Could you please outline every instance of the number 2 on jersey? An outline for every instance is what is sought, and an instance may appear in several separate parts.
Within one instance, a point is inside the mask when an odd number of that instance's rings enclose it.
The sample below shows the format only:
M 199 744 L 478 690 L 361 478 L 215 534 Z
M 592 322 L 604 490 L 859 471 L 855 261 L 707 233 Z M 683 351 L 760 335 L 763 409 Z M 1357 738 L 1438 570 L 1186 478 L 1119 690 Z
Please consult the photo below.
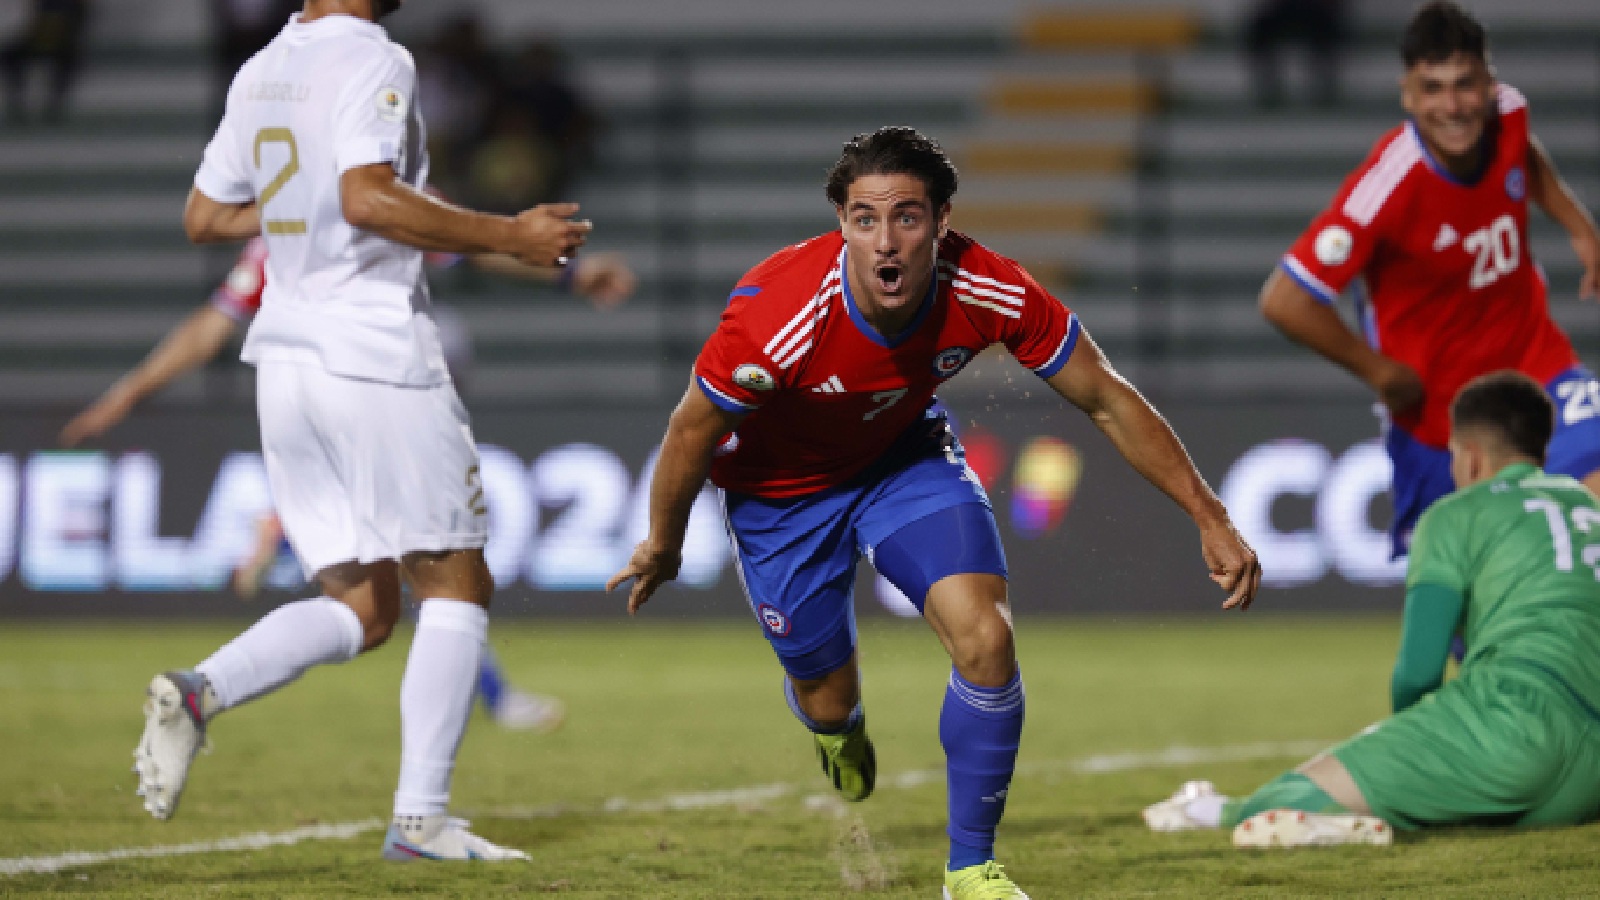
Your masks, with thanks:
M 1557 397 L 1564 401 L 1561 414 L 1564 423 L 1569 426 L 1593 417 L 1600 413 L 1600 382 L 1593 379 L 1567 381 L 1557 386 L 1556 391 Z
M 254 159 L 257 169 L 261 167 L 262 146 L 271 143 L 282 143 L 287 145 L 289 153 L 287 160 L 274 178 L 262 190 L 258 200 L 259 206 L 263 211 L 284 186 L 299 170 L 298 148 L 293 133 L 287 127 L 267 127 L 259 130 L 254 140 Z M 307 222 L 302 219 L 262 219 L 266 233 L 274 235 L 301 235 L 307 233 Z

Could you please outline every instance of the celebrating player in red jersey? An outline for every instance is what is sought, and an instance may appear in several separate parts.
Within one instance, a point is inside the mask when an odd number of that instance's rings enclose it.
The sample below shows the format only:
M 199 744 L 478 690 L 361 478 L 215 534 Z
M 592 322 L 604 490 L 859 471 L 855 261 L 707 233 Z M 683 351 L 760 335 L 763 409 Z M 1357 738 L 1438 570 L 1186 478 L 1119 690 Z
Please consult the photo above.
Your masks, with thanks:
M 1488 61 L 1484 30 L 1468 13 L 1446 0 L 1423 5 L 1409 23 L 1401 48 L 1406 68 L 1400 96 L 1410 119 L 1384 136 L 1268 279 L 1261 296 L 1262 312 L 1285 334 L 1349 370 L 1375 391 L 1390 414 L 1385 440 L 1393 462 L 1394 548 L 1403 555 L 1412 525 L 1429 504 L 1454 489 L 1447 450 L 1449 401 L 1470 379 L 1499 369 L 1516 369 L 1543 383 L 1557 402 L 1558 420 L 1546 468 L 1600 489 L 1600 383 L 1579 362 L 1566 336 L 1549 317 L 1544 276 L 1530 253 L 1526 203 L 1531 198 L 1566 229 L 1584 270 L 1579 296 L 1594 297 L 1600 289 L 1600 233 L 1530 129 L 1527 101 L 1515 88 L 1497 83 Z M 1365 296 L 1357 296 L 1364 341 L 1344 326 L 1333 306 L 1340 292 L 1360 278 L 1365 280 Z
M 923 612 L 954 661 L 939 722 L 947 759 L 950 851 L 944 895 L 952 900 L 1025 898 L 994 860 L 995 831 L 1004 809 L 1023 723 L 1024 693 L 1013 646 L 1005 563 L 988 498 L 933 400 L 935 390 L 984 348 L 998 343 L 1094 420 L 1135 468 L 1182 506 L 1199 526 L 1203 555 L 1214 579 L 1230 593 L 1224 608 L 1247 607 L 1260 579 L 1257 561 L 1163 419 L 1111 367 L 1074 316 L 1015 263 L 947 228 L 958 175 L 938 145 L 910 128 L 892 127 L 852 139 L 830 175 L 828 189 L 841 229 L 781 251 L 743 277 L 695 366 L 694 379 L 671 419 L 651 486 L 650 533 L 607 587 L 635 578 L 628 606 L 634 612 L 678 569 L 690 508 L 707 474 L 721 488 L 740 576 L 755 615 L 788 674 L 784 687 L 794 714 L 815 736 L 822 767 L 847 800 L 861 800 L 872 792 L 877 764 L 860 703 L 851 590 L 856 559 L 864 555 Z
M 991 344 L 1004 343 L 1021 363 L 1047 379 L 1059 372 L 1073 352 L 1081 331 L 1076 317 L 1046 293 L 1023 268 L 959 233 L 947 231 L 937 245 L 938 279 L 928 279 L 913 318 L 896 338 L 885 338 L 866 319 L 843 272 L 847 257 L 844 234 L 835 231 L 780 252 L 746 275 L 735 290 L 723 327 L 707 342 L 695 375 L 708 400 L 732 414 L 764 410 L 739 428 L 734 445 L 713 461 L 712 478 L 723 489 L 769 497 L 795 496 L 841 484 L 879 458 L 912 423 L 922 418 L 938 386 L 961 370 L 974 354 Z M 857 327 L 829 318 L 831 311 L 849 317 Z M 940 290 L 949 296 L 943 305 L 932 298 Z M 896 277 L 911 280 L 903 269 Z

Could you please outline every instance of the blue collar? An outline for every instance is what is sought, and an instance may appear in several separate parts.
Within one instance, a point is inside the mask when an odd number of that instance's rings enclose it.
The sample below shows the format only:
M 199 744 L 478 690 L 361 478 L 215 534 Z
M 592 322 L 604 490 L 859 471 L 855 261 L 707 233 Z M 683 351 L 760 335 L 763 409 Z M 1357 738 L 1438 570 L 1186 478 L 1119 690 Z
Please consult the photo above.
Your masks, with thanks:
M 1479 183 L 1493 162 L 1491 148 L 1487 146 L 1490 139 L 1490 128 L 1486 127 L 1480 139 L 1480 162 L 1477 173 L 1467 179 L 1461 179 L 1454 175 L 1434 157 L 1416 125 L 1415 120 L 1408 117 L 1406 125 L 1421 151 L 1425 161 L 1432 171 L 1450 183 L 1460 187 L 1471 188 Z
M 841 280 L 846 308 L 852 321 L 861 333 L 876 344 L 891 349 L 902 343 L 914 333 L 935 305 L 939 283 L 938 271 L 936 262 L 928 291 L 912 321 L 899 334 L 889 337 L 882 336 L 868 321 L 860 311 L 853 297 L 849 277 L 848 250 L 841 255 Z

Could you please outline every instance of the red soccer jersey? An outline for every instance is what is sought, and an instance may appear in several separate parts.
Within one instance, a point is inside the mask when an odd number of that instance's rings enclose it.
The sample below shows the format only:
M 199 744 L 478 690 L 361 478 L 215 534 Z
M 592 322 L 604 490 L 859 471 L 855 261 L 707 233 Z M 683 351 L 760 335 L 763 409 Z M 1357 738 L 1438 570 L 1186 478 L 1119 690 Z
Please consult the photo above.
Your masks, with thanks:
M 712 481 L 726 490 L 769 497 L 799 496 L 840 484 L 881 456 L 923 413 L 940 384 L 960 371 L 977 352 L 1002 342 L 1021 363 L 1045 378 L 1062 369 L 1080 333 L 1076 316 L 1041 287 L 1021 266 L 952 230 L 938 245 L 937 275 L 910 327 L 892 340 L 879 335 L 859 312 L 846 278 L 846 249 L 841 233 L 833 232 L 780 251 L 749 272 L 736 286 L 718 328 L 705 345 L 694 367 L 699 386 L 714 403 L 730 411 L 749 413 L 735 434 L 726 439 L 712 467 Z
M 1410 121 L 1387 134 L 1283 259 L 1283 269 L 1303 287 L 1329 304 L 1358 276 L 1365 276 L 1367 304 L 1359 309 L 1367 340 L 1387 356 L 1412 366 L 1424 380 L 1425 402 L 1417 419 L 1397 422 L 1421 442 L 1443 449 L 1449 436 L 1448 408 L 1458 390 L 1472 378 L 1499 369 L 1517 369 L 1544 384 L 1578 362 L 1569 340 L 1549 316 L 1544 276 L 1531 256 L 1527 228 L 1527 179 L 1530 138 L 1526 101 L 1514 87 L 1499 85 L 1497 126 L 1490 134 L 1492 156 L 1483 175 L 1470 185 L 1454 178 L 1433 159 Z
M 237 262 L 223 283 L 213 292 L 210 301 L 213 306 L 238 323 L 247 324 L 260 310 L 265 283 L 265 265 L 267 257 L 267 245 L 261 237 L 254 237 L 246 244 Z

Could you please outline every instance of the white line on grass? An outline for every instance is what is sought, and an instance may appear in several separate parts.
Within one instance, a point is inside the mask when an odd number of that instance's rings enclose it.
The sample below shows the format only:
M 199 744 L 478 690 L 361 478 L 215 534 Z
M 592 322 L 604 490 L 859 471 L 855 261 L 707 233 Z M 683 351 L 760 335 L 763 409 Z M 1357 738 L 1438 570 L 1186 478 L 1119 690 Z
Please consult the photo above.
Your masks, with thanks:
M 1089 776 L 1144 769 L 1165 768 L 1198 764 L 1214 764 L 1311 755 L 1328 747 L 1334 742 L 1322 740 L 1306 740 L 1287 742 L 1268 742 L 1216 747 L 1173 746 L 1160 751 L 1101 754 L 1069 760 L 1043 761 L 1018 765 L 1017 776 L 1036 777 L 1062 773 Z M 604 802 L 597 811 L 606 813 L 653 813 L 718 808 L 754 806 L 802 791 L 804 786 L 788 783 L 778 783 L 712 791 L 674 794 L 642 801 L 617 796 Z M 471 814 L 488 819 L 545 819 L 568 813 L 596 811 L 560 805 L 490 807 L 476 810 Z M 879 779 L 878 785 L 907 790 L 943 781 L 946 773 L 941 769 L 911 770 Z M 834 795 L 825 793 L 804 796 L 807 806 L 816 806 Z
M 387 827 L 384 820 L 373 818 L 350 822 L 315 825 L 274 833 L 256 832 L 218 840 L 102 851 L 75 851 L 52 856 L 0 859 L 0 875 L 41 874 L 129 859 L 153 858 L 216 852 L 248 852 L 318 840 L 345 840 Z M 1209 747 L 1174 746 L 1160 751 L 1092 755 L 1077 759 L 1028 763 L 1018 767 L 1018 776 L 1037 776 L 1064 773 L 1088 776 L 1207 763 L 1222 763 L 1312 755 L 1330 745 L 1329 741 L 1292 741 Z M 493 819 L 550 818 L 566 814 L 592 814 L 651 813 L 752 806 L 800 792 L 799 784 L 776 783 L 715 791 L 673 794 L 653 799 L 612 798 L 595 808 L 561 805 L 502 807 L 478 810 L 477 816 Z M 910 770 L 882 780 L 879 784 L 908 790 L 944 779 L 943 770 Z M 814 808 L 832 795 L 806 796 L 806 806 Z
M 311 840 L 341 840 L 384 828 L 387 824 L 382 820 L 374 818 L 351 822 L 308 826 L 277 833 L 258 832 L 212 841 L 88 852 L 71 852 L 49 857 L 25 857 L 0 860 L 0 875 L 49 874 L 65 869 L 94 865 L 126 859 L 154 858 L 201 853 L 261 850 L 276 846 L 285 846 Z

